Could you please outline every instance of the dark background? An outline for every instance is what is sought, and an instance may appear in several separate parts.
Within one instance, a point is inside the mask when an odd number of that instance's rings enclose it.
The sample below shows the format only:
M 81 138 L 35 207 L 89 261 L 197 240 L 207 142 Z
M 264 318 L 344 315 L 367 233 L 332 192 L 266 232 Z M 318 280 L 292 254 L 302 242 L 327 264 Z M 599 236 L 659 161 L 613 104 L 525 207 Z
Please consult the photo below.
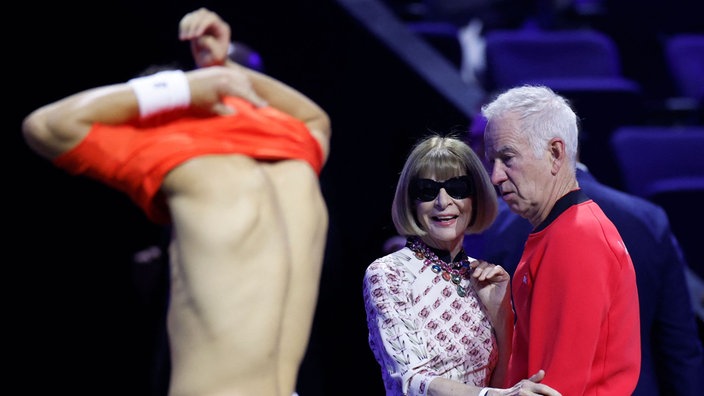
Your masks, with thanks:
M 76 395 L 158 395 L 165 377 L 158 353 L 163 297 L 163 267 L 134 265 L 131 258 L 134 252 L 159 242 L 163 236 L 126 197 L 90 180 L 68 176 L 28 150 L 20 136 L 21 119 L 35 108 L 78 91 L 100 85 L 127 81 L 149 65 L 175 61 L 191 66 L 188 45 L 177 40 L 178 20 L 186 13 L 205 5 L 231 23 L 233 39 L 249 44 L 263 56 L 266 72 L 302 91 L 327 109 L 333 123 L 332 152 L 321 178 L 330 213 L 330 230 L 317 312 L 308 354 L 302 368 L 298 392 L 303 396 L 328 395 L 383 395 L 380 371 L 369 349 L 361 287 L 364 268 L 380 255 L 384 240 L 395 233 L 389 213 L 397 176 L 412 144 L 428 131 L 465 131 L 470 121 L 465 112 L 449 102 L 335 0 L 256 1 L 130 1 L 21 3 L 5 15 L 5 99 L 10 109 L 10 123 L 4 139 L 10 144 L 3 159 L 9 183 L 4 191 L 8 201 L 4 282 L 9 372 L 5 386 L 21 394 L 66 393 Z M 628 41 L 639 18 L 627 13 L 623 31 Z M 654 73 L 645 66 L 633 68 L 640 74 Z

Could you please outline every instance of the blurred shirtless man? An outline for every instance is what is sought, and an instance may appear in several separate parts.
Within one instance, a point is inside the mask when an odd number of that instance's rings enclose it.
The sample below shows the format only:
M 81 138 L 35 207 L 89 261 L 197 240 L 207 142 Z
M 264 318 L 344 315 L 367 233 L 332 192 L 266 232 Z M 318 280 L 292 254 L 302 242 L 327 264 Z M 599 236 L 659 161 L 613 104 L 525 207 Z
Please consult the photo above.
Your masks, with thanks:
M 328 223 L 327 209 L 321 193 L 318 176 L 329 154 L 330 120 L 321 108 L 298 91 L 274 79 L 227 60 L 231 27 L 214 13 L 204 8 L 185 15 L 179 23 L 181 41 L 190 41 L 198 69 L 193 71 L 166 71 L 122 83 L 85 90 L 33 111 L 23 122 L 23 134 L 30 148 L 68 173 L 92 177 L 129 195 L 153 222 L 171 225 L 173 232 L 170 248 L 171 290 L 168 323 L 172 368 L 170 396 L 240 395 L 291 395 L 295 390 L 298 371 L 308 343 L 317 297 Z

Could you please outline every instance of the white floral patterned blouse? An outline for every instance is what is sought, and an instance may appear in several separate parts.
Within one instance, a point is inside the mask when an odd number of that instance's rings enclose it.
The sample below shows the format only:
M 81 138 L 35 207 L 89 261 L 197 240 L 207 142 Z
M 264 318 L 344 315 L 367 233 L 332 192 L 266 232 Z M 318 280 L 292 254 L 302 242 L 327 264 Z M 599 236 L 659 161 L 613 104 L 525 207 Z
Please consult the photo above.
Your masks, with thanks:
M 464 278 L 461 283 L 468 291 L 465 297 L 459 296 L 453 283 L 445 280 L 415 255 L 410 248 L 406 247 L 376 260 L 365 271 L 363 290 L 369 336 L 369 345 L 381 369 L 387 396 L 426 395 L 430 381 L 438 376 L 477 386 L 487 386 L 498 360 L 497 343 L 489 321 L 473 287 Z

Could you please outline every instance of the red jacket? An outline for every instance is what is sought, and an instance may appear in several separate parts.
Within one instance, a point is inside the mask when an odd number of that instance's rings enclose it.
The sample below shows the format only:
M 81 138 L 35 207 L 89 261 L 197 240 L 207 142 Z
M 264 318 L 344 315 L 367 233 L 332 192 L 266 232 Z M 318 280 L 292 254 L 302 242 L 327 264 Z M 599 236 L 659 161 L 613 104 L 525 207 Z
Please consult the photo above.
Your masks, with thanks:
M 616 228 L 592 199 L 564 207 L 548 225 L 530 234 L 512 282 L 516 319 L 513 347 L 509 370 L 509 383 L 513 384 L 541 369 L 546 371 L 545 383 L 567 396 L 583 395 L 616 396 L 630 395 L 636 386 L 640 368 L 640 343 L 639 306 L 634 268 L 627 250 Z

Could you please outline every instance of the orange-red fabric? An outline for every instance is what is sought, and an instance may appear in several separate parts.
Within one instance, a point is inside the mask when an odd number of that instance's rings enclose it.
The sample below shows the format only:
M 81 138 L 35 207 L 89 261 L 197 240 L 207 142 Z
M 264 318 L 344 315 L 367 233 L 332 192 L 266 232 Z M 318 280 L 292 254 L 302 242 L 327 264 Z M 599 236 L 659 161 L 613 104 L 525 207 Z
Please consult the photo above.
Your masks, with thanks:
M 81 174 L 101 181 L 112 187 L 124 192 L 144 211 L 150 220 L 160 224 L 167 224 L 170 220 L 163 200 L 157 199 L 162 180 L 169 171 L 188 159 L 207 154 L 243 154 L 259 160 L 273 160 L 299 159 L 308 162 L 318 175 L 322 171 L 323 153 L 318 143 L 311 135 L 304 123 L 272 107 L 256 107 L 239 98 L 226 98 L 226 102 L 237 110 L 235 115 L 203 117 L 183 117 L 157 124 L 136 125 L 132 124 L 110 125 L 96 123 L 82 142 L 74 148 L 56 158 L 53 164 L 72 174 Z

